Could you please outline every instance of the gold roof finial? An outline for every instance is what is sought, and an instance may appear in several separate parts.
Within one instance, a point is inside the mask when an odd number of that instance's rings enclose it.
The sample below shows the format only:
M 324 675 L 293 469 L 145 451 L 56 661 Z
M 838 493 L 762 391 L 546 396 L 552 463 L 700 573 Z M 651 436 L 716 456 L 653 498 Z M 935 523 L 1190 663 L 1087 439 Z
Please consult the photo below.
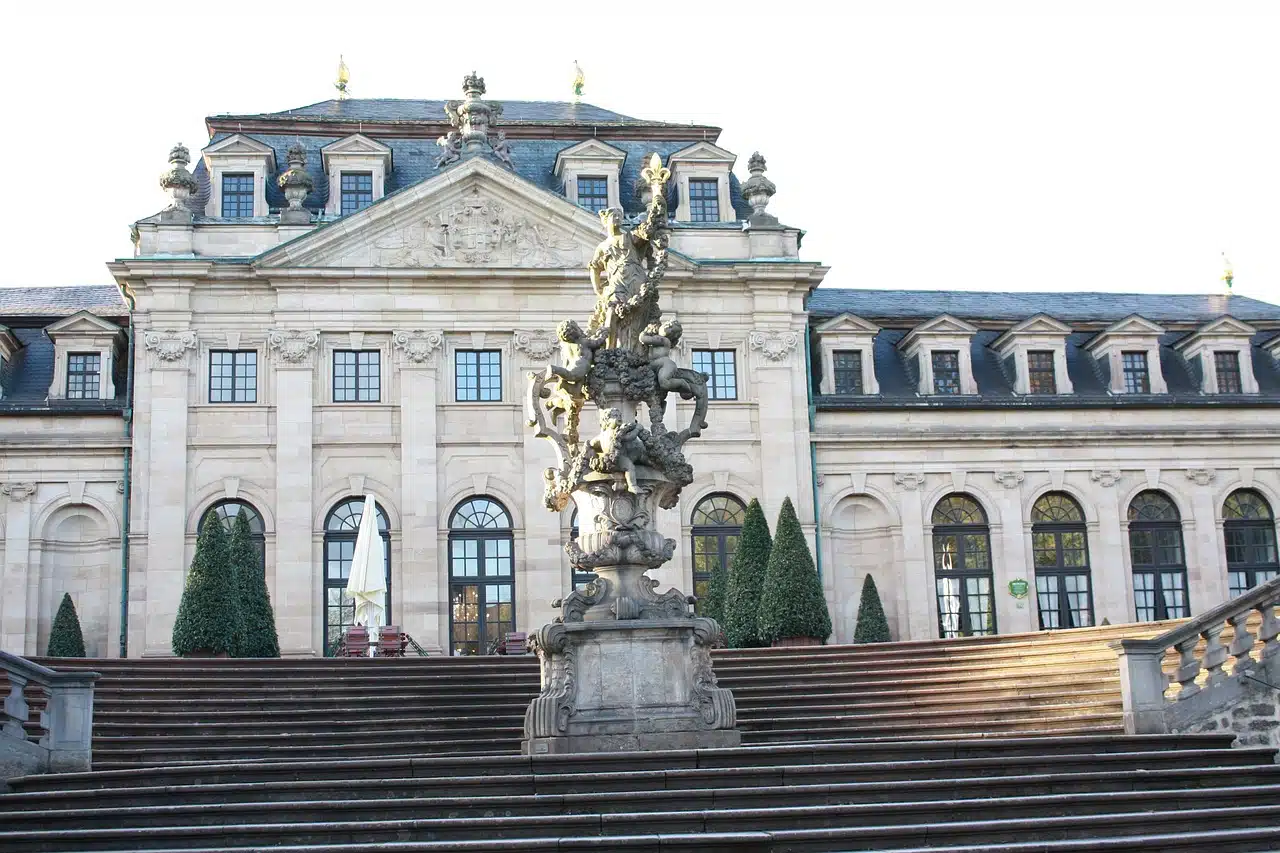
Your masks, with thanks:
M 574 62 L 574 70 L 575 74 L 573 84 L 573 103 L 580 104 L 583 95 L 585 82 L 585 74 L 576 60 Z
M 1222 255 L 1224 266 L 1224 271 L 1222 278 L 1226 286 L 1226 291 L 1229 296 L 1232 292 L 1234 277 L 1233 267 L 1231 262 L 1223 251 Z
M 337 90 L 339 100 L 347 99 L 349 95 L 348 85 L 350 76 L 349 71 L 341 54 L 340 58 L 336 80 L 334 86 Z

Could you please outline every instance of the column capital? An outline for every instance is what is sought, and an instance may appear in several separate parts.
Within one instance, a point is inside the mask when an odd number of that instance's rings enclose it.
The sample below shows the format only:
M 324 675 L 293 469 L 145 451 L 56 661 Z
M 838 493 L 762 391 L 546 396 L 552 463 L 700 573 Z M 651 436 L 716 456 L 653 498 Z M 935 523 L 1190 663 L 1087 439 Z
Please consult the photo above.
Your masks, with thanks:
M 313 369 L 313 357 L 319 342 L 319 333 L 314 330 L 284 329 L 273 329 L 268 332 L 267 339 L 268 346 L 275 359 L 277 369 Z
M 187 370 L 189 366 L 189 353 L 198 346 L 198 334 L 192 329 L 154 329 L 143 332 L 144 349 L 151 354 L 151 370 Z
M 8 483 L 0 484 L 0 492 L 9 497 L 11 502 L 23 502 L 35 494 L 39 484 L 32 482 L 10 482 Z
M 439 331 L 418 329 L 397 331 L 392 337 L 393 349 L 399 356 L 401 368 L 435 368 L 435 351 L 443 347 L 443 333 Z

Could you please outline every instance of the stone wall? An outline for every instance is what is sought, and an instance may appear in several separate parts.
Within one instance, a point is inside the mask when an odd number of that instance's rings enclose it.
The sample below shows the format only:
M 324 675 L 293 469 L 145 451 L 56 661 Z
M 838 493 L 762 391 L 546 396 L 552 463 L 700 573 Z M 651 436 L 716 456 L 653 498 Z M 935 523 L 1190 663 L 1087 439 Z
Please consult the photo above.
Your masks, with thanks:
M 1171 733 L 1235 733 L 1239 746 L 1268 746 L 1280 748 L 1280 654 L 1244 674 L 1234 674 L 1219 684 L 1206 687 L 1189 699 L 1169 703 L 1165 713 L 1166 726 Z

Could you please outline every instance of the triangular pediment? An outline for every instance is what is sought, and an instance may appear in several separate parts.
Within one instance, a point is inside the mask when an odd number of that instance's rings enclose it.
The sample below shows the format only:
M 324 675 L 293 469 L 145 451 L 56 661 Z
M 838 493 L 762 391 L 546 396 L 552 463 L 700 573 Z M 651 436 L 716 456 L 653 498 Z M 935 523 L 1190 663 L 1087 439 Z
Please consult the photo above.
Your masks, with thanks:
M 1007 346 L 1011 345 L 1020 338 L 1046 337 L 1063 338 L 1073 331 L 1070 326 L 1045 313 L 1039 313 L 1017 324 L 998 337 L 990 346 L 994 349 L 1001 352 Z
M 254 263 L 259 267 L 352 268 L 521 268 L 584 269 L 604 237 L 599 217 L 481 157 L 464 161 L 434 177 L 382 199 L 368 207 L 283 244 L 259 256 Z M 672 252 L 668 258 L 672 269 L 695 266 Z
M 871 322 L 851 313 L 843 313 L 818 325 L 815 330 L 818 334 L 835 334 L 842 333 L 865 334 L 877 334 L 881 328 Z
M 670 155 L 669 164 L 675 164 L 682 161 L 713 162 L 732 164 L 736 161 L 736 155 L 721 147 L 705 141 L 695 143 Z
M 1195 330 L 1197 335 L 1206 336 L 1246 336 L 1250 337 L 1257 333 L 1256 328 L 1230 315 L 1224 315 Z
M 948 314 L 943 314 L 919 325 L 912 330 L 911 335 L 918 335 L 933 334 L 940 335 L 971 335 L 977 332 L 977 328 L 967 322 Z
M 384 144 L 359 133 L 340 139 L 321 148 L 322 161 L 326 171 L 328 171 L 330 159 L 337 157 L 346 157 L 380 159 L 384 161 L 384 167 L 390 169 L 392 159 L 392 149 Z
M 1164 327 L 1137 314 L 1133 314 L 1113 324 L 1097 334 L 1085 345 L 1088 351 L 1095 354 L 1105 348 L 1108 342 L 1116 338 L 1120 338 L 1137 336 L 1150 338 L 1162 335 L 1166 332 Z
M 269 155 L 274 159 L 274 150 L 270 146 L 244 134 L 235 134 L 205 147 L 202 152 L 205 156 L 214 155 L 235 155 L 248 156 Z
M 597 139 L 589 139 L 572 146 L 557 153 L 554 169 L 554 175 L 560 176 L 565 163 L 570 160 L 577 159 L 598 162 L 615 163 L 619 168 L 626 158 L 626 152 L 609 145 Z
M 120 333 L 122 329 L 119 325 L 98 317 L 85 309 L 58 321 L 46 327 L 45 331 L 51 338 L 60 335 L 78 335 L 113 336 Z

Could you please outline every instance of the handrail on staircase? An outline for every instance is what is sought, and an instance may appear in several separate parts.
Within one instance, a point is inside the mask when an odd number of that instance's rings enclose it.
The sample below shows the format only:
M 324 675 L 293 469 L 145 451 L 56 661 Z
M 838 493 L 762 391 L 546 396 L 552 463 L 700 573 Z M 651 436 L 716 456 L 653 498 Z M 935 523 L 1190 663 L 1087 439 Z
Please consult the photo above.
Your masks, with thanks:
M 1280 653 L 1280 622 L 1275 611 L 1280 605 L 1280 577 L 1265 583 L 1153 638 L 1147 639 L 1121 639 L 1108 644 L 1119 656 L 1121 686 L 1126 731 L 1133 734 L 1166 732 L 1165 711 L 1170 701 L 1164 697 L 1170 682 L 1163 670 L 1163 662 L 1169 648 L 1176 649 L 1179 655 L 1178 667 L 1173 677 L 1181 688 L 1171 702 L 1183 701 L 1237 673 L 1242 673 Z M 1262 616 L 1256 639 L 1247 624 L 1255 610 Z M 1231 645 L 1224 645 L 1221 636 L 1229 623 L 1232 629 Z M 1203 687 L 1198 682 L 1201 672 L 1208 670 Z M 1233 661 L 1230 671 L 1225 668 L 1229 658 Z M 1255 654 L 1254 646 L 1261 641 L 1261 647 Z
M 87 671 L 57 671 L 8 652 L 0 651 L 0 669 L 4 670 L 9 686 L 0 715 L 0 747 L 6 755 L 31 755 L 37 763 L 36 772 L 73 772 L 91 769 L 94 682 L 100 677 L 100 673 Z M 45 710 L 41 712 L 39 723 L 44 732 L 37 744 L 29 745 L 25 729 L 30 713 L 24 689 L 31 683 L 44 687 L 47 695 Z

